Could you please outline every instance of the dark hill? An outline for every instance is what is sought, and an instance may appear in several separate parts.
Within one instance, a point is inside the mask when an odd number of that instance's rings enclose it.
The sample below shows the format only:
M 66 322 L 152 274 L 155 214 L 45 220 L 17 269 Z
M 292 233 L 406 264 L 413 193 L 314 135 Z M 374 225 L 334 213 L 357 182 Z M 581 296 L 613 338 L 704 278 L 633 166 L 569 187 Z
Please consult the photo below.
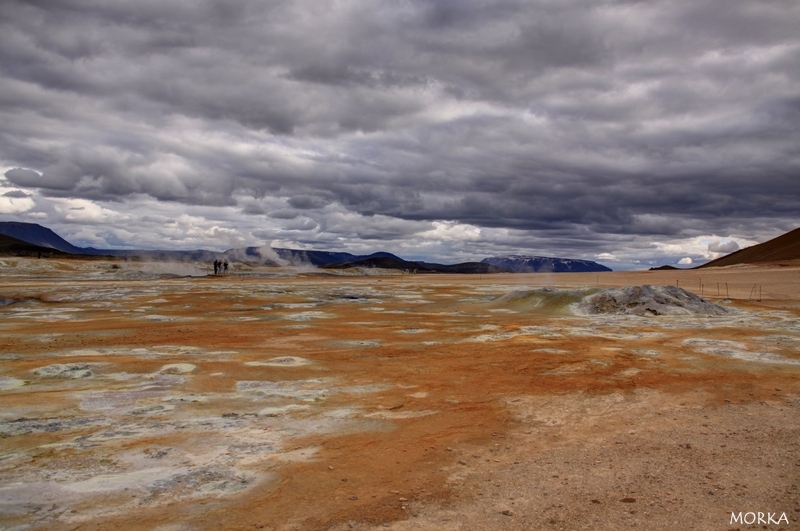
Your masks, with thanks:
M 188 261 L 210 261 L 220 256 L 221 253 L 203 250 L 182 251 L 162 250 L 123 250 L 97 249 L 90 247 L 83 248 L 75 246 L 67 241 L 50 229 L 35 223 L 13 222 L 0 222 L 0 235 L 11 237 L 31 245 L 42 247 L 48 252 L 57 250 L 67 254 L 89 256 L 129 256 L 155 260 Z
M 379 256 L 377 257 L 368 257 L 356 260 L 324 265 L 320 267 L 328 269 L 344 269 L 356 267 L 371 268 L 377 268 L 401 270 L 412 270 L 416 267 L 420 272 L 431 272 L 426 268 L 422 268 L 413 262 L 409 262 L 395 257 L 389 257 Z
M 14 222 L 0 222 L 0 234 L 14 238 L 33 245 L 45 248 L 49 251 L 53 249 L 72 254 L 96 254 L 84 252 L 87 250 L 75 246 L 63 239 L 50 229 L 34 223 Z
M 0 255 L 5 256 L 40 256 L 48 256 L 52 255 L 57 256 L 65 256 L 69 254 L 49 247 L 38 246 L 4 234 L 0 234 Z
M 793 260 L 800 260 L 800 227 L 789 232 L 763 243 L 742 249 L 699 266 L 697 269 L 709 267 L 720 267 L 743 264 L 749 264 Z
M 273 248 L 273 251 L 282 259 L 293 265 L 311 265 L 321 267 L 335 264 L 351 262 L 374 258 L 389 258 L 400 261 L 404 261 L 393 254 L 384 252 L 379 252 L 368 255 L 355 255 L 345 252 L 316 251 L 310 250 L 301 250 L 281 248 Z
M 355 267 L 391 269 L 420 274 L 437 273 L 469 274 L 484 273 L 507 273 L 508 271 L 493 265 L 479 262 L 469 262 L 447 265 L 434 263 L 407 261 L 393 256 L 373 256 L 364 259 L 327 265 L 321 267 L 332 269 L 343 269 Z M 378 255 L 387 253 L 375 253 Z
M 422 262 L 418 262 L 420 265 L 439 273 L 475 274 L 506 273 L 510 273 L 510 271 L 494 265 L 482 262 L 467 262 L 449 265 Z

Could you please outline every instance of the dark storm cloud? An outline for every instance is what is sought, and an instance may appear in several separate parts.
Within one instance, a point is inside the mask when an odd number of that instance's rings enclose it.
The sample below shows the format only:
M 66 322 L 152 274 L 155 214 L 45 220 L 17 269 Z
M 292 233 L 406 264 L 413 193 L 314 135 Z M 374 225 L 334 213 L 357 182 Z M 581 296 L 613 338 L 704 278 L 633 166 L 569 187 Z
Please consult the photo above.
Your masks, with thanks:
M 297 218 L 300 215 L 295 211 L 284 209 L 279 210 L 268 212 L 268 217 L 276 219 L 287 219 L 289 220 Z
M 608 251 L 642 236 L 663 241 L 715 233 L 763 234 L 793 228 L 800 208 L 800 36 L 800 5 L 794 0 L 562 1 L 464 0 L 354 1 L 331 4 L 324 11 L 311 1 L 259 2 L 254 0 L 180 1 L 8 0 L 0 22 L 0 156 L 8 183 L 54 197 L 123 202 L 145 197 L 180 205 L 234 206 L 250 217 L 292 220 L 284 229 L 316 234 L 324 242 L 342 211 L 369 217 L 370 226 L 344 232 L 355 240 L 415 238 L 421 222 L 444 221 L 514 232 L 503 245 L 511 249 L 547 245 L 573 254 Z
M 21 168 L 14 168 L 5 172 L 5 176 L 10 182 L 24 186 L 37 186 L 42 182 L 40 174 L 34 171 Z
M 428 83 L 428 79 L 422 77 L 410 75 L 404 75 L 389 71 L 381 71 L 359 70 L 344 64 L 312 64 L 288 72 L 287 78 L 292 80 L 330 85 L 348 85 L 352 86 L 361 85 L 374 88 L 408 87 L 418 85 L 422 86 Z
M 265 209 L 261 206 L 257 204 L 253 203 L 248 203 L 242 208 L 242 212 L 246 214 L 253 215 L 261 215 L 266 214 Z
M 27 198 L 33 196 L 21 190 L 13 190 L 3 194 L 3 197 L 16 198 Z
M 317 209 L 323 207 L 330 202 L 321 197 L 306 195 L 298 195 L 290 198 L 288 200 L 289 205 L 297 209 L 303 210 L 312 209 Z

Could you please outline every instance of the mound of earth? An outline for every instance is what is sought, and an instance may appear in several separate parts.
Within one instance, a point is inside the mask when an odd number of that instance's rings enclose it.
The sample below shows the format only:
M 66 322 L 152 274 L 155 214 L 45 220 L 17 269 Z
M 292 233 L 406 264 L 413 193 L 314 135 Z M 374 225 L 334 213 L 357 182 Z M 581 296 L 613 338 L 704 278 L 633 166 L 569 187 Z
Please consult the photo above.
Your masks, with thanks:
M 605 290 L 585 298 L 578 304 L 577 308 L 581 313 L 592 314 L 668 315 L 690 315 L 713 316 L 729 314 L 729 310 L 721 306 L 707 301 L 696 295 L 681 288 L 672 286 L 630 286 L 622 288 Z
M 538 313 L 570 313 L 569 309 L 571 305 L 582 300 L 587 293 L 587 289 L 565 289 L 539 288 L 531 290 L 516 290 L 503 295 L 490 302 L 491 307 L 520 311 L 534 311 Z

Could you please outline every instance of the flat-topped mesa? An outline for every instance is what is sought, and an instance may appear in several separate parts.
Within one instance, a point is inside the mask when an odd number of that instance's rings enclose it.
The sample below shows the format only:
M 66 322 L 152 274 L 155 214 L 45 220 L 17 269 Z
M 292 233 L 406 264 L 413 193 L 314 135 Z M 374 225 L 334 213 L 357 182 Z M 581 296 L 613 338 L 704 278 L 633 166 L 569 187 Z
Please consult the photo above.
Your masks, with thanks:
M 732 310 L 707 301 L 696 295 L 681 288 L 673 286 L 658 286 L 644 285 L 604 290 L 586 297 L 576 305 L 576 310 L 585 314 L 612 314 L 619 315 L 623 314 L 647 316 L 671 315 L 717 316 L 730 314 Z

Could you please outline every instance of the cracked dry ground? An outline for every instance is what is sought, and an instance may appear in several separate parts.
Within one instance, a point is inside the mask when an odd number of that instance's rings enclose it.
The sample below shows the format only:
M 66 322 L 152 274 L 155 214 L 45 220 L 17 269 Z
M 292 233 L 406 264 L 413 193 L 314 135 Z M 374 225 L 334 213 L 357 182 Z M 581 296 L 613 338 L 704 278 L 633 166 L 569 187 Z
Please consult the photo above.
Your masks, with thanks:
M 459 529 L 732 529 L 731 512 L 768 512 L 787 517 L 770 529 L 800 529 L 800 271 L 796 268 L 756 268 L 702 272 L 708 284 L 727 281 L 743 290 L 758 281 L 767 296 L 760 302 L 737 299 L 726 305 L 738 311 L 728 317 L 577 317 L 564 308 L 502 307 L 493 301 L 502 294 L 557 282 L 562 286 L 668 284 L 697 282 L 690 272 L 571 275 L 348 277 L 316 276 L 169 278 L 127 276 L 101 262 L 63 261 L 55 271 L 0 278 L 0 402 L 0 529 Z

